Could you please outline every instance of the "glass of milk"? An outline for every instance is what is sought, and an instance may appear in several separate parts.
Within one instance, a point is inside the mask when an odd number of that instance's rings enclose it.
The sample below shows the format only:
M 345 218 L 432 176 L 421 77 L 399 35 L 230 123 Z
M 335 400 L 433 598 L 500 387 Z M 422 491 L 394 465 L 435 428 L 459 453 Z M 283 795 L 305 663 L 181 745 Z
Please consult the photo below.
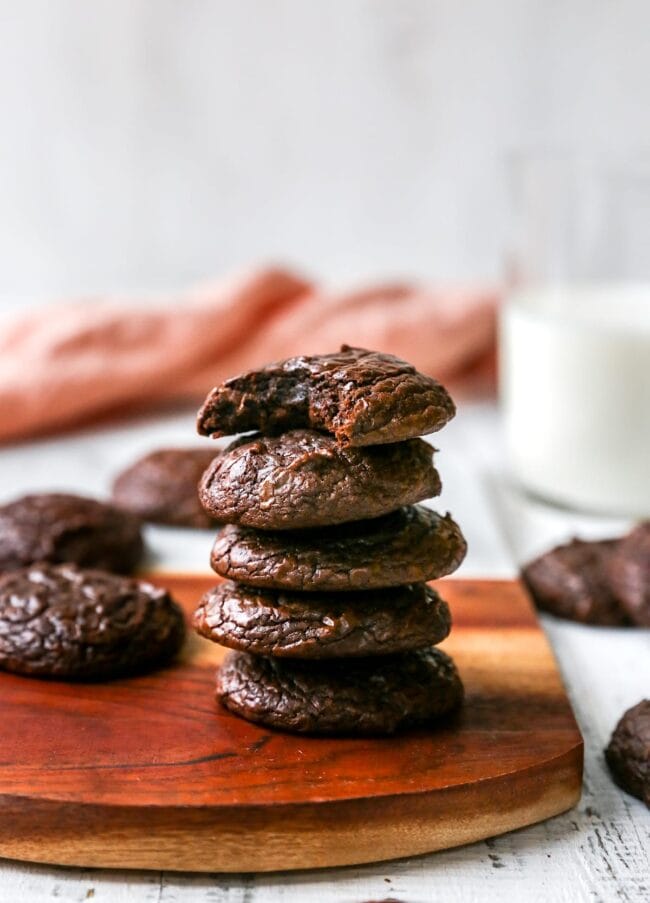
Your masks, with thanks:
M 511 168 L 515 215 L 507 297 L 500 320 L 501 392 L 510 465 L 516 481 L 528 491 L 563 506 L 592 512 L 650 518 L 650 158 L 623 161 L 550 155 L 516 157 Z

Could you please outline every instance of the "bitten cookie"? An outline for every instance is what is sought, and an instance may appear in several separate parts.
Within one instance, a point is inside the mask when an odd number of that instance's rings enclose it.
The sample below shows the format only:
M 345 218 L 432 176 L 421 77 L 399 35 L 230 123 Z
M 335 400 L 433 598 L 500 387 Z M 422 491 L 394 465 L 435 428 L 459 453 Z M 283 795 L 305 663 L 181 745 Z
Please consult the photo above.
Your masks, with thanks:
M 341 594 L 317 593 L 297 593 L 257 589 L 226 581 L 205 594 L 194 616 L 194 628 L 206 638 L 234 649 L 276 657 L 315 659 L 386 654 L 427 647 L 441 642 L 449 633 L 451 622 L 448 606 L 433 589 L 424 584 L 413 584 L 390 589 Z
M 571 543 L 557 547 L 528 564 L 522 571 L 522 578 L 539 608 L 561 617 L 589 624 L 608 625 L 629 625 L 629 619 L 620 607 L 607 579 L 606 564 L 618 545 L 615 539 L 589 543 L 574 539 Z
M 432 462 L 433 448 L 422 440 L 416 439 L 397 444 L 366 448 L 341 448 L 331 436 L 307 430 L 296 430 L 277 437 L 261 437 L 236 442 L 212 463 L 202 478 L 199 493 L 204 508 L 218 523 L 233 523 L 265 530 L 302 529 L 376 517 L 439 493 L 442 484 Z
M 41 564 L 7 574 L 0 578 L 0 668 L 29 676 L 90 680 L 108 679 L 141 671 L 165 663 L 179 650 L 184 638 L 185 629 L 182 611 L 167 592 L 148 583 L 93 570 L 82 570 L 75 566 Z
M 115 504 L 123 510 L 129 511 L 146 521 L 168 525 L 184 527 L 207 528 L 214 523 L 201 505 L 198 494 L 198 485 L 202 475 L 218 454 L 216 449 L 175 448 L 155 451 L 141 458 L 117 476 L 112 488 L 112 497 Z
M 616 781 L 624 790 L 641 799 L 650 809 L 650 700 L 646 699 L 626 711 L 618 723 L 605 752 L 606 760 Z
M 427 581 L 452 573 L 461 563 L 466 553 L 466 544 L 459 527 L 449 515 L 442 516 L 422 506 L 410 506 L 374 520 L 299 532 L 262 532 L 232 525 L 225 527 L 214 543 L 211 559 L 212 568 L 220 575 L 252 586 L 301 591 L 339 591 L 366 590 Z
M 608 557 L 606 564 L 606 574 L 608 582 L 619 603 L 620 607 L 631 622 L 640 626 L 650 627 L 650 521 L 641 524 L 620 540 L 612 555 Z
M 454 664 L 446 654 L 436 648 L 379 658 L 335 660 L 317 663 L 273 659 L 241 652 L 230 653 L 217 673 L 217 698 L 227 709 L 248 720 L 289 731 L 318 734 L 390 734 L 399 729 L 430 723 L 455 709 L 462 701 L 463 687 Z
M 81 566 L 99 568 L 120 573 L 127 573 L 133 570 L 141 560 L 144 550 L 140 520 L 133 515 L 114 506 L 88 498 L 62 493 L 26 495 L 0 508 L 0 571 L 22 568 L 35 562 L 73 562 Z
M 290 358 L 228 380 L 211 391 L 198 415 L 198 432 L 204 435 L 226 436 L 254 430 L 266 433 L 277 433 L 298 428 L 309 428 L 332 433 L 340 444 L 356 446 L 392 443 L 440 430 L 455 415 L 455 407 L 446 390 L 435 380 L 418 372 L 413 366 L 395 356 L 342 345 L 339 353 Z

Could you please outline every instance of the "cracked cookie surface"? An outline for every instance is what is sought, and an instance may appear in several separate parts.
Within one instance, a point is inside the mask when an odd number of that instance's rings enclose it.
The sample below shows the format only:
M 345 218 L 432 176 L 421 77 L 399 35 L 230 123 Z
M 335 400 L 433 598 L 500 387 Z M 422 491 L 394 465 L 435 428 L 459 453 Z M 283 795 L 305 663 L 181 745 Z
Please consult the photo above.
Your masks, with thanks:
M 62 493 L 28 495 L 0 507 L 0 571 L 22 568 L 35 562 L 73 562 L 79 565 L 123 573 L 131 572 L 141 560 L 144 550 L 140 520 L 132 514 L 93 499 Z
M 203 435 L 226 436 L 249 431 L 277 433 L 296 428 L 309 428 L 332 433 L 340 444 L 358 446 L 398 442 L 439 430 L 455 415 L 455 406 L 445 388 L 434 379 L 419 372 L 410 364 L 394 356 L 343 345 L 340 351 L 332 354 L 290 358 L 230 379 L 212 390 L 198 414 L 198 431 Z
M 201 528 L 209 528 L 214 522 L 201 506 L 198 494 L 198 484 L 205 470 L 219 454 L 218 449 L 190 448 L 158 449 L 139 459 L 117 476 L 112 487 L 113 502 L 123 510 L 129 511 L 146 521 L 168 525 Z
M 184 618 L 180 608 L 167 592 L 148 583 L 93 570 L 82 570 L 73 565 L 57 565 L 39 564 L 23 570 L 11 572 L 0 578 L 0 667 L 9 671 L 32 676 L 87 680 L 107 679 L 141 671 L 166 662 L 179 650 L 185 635 Z
M 645 699 L 625 712 L 616 727 L 605 751 L 605 756 L 609 767 L 618 785 L 628 792 L 644 801 L 650 809 L 650 699 Z
M 398 508 L 438 494 L 441 488 L 440 478 L 432 462 L 433 448 L 419 438 L 395 444 L 364 448 L 341 447 L 333 437 L 310 430 L 295 430 L 276 437 L 261 436 L 238 440 L 212 463 L 202 478 L 199 491 L 203 507 L 218 523 L 232 523 L 264 530 L 304 529 L 378 517 Z
M 345 591 L 373 589 L 427 581 L 453 573 L 465 556 L 466 544 L 459 527 L 449 515 L 442 516 L 423 506 L 408 506 L 381 518 L 314 530 L 264 532 L 234 525 L 226 526 L 217 537 L 212 550 L 211 565 L 220 576 L 258 587 L 307 591 Z
M 261 655 L 291 658 L 316 659 L 387 654 L 435 645 L 448 635 L 451 623 L 449 608 L 433 589 L 425 584 L 414 584 L 389 589 L 341 594 L 288 592 L 258 589 L 227 581 L 205 594 L 194 616 L 194 627 L 202 636 L 228 647 Z
M 217 673 L 217 698 L 227 709 L 248 720 L 289 731 L 317 734 L 392 734 L 399 729 L 432 723 L 456 708 L 462 701 L 463 687 L 452 659 L 439 649 L 428 649 L 382 657 L 311 662 L 281 660 L 231 651 Z
M 619 604 L 606 575 L 607 563 L 616 550 L 618 544 L 616 540 L 605 540 L 590 542 L 574 539 L 568 544 L 556 547 L 529 563 L 522 569 L 522 579 L 529 590 L 538 608 L 564 618 L 588 624 L 616 626 L 629 624 L 630 620 Z

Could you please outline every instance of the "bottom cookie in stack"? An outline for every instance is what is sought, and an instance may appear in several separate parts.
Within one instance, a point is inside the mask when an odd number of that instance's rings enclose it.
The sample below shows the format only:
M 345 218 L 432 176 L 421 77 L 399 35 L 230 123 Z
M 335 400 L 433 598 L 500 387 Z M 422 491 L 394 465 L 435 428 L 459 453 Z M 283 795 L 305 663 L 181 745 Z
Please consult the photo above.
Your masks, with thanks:
M 225 707 L 248 720 L 289 731 L 317 734 L 390 734 L 399 729 L 427 724 L 451 712 L 462 702 L 463 687 L 452 659 L 439 649 L 430 648 L 393 655 L 360 659 L 335 659 L 321 662 L 287 661 L 241 652 L 231 653 L 222 666 L 217 676 L 217 696 Z

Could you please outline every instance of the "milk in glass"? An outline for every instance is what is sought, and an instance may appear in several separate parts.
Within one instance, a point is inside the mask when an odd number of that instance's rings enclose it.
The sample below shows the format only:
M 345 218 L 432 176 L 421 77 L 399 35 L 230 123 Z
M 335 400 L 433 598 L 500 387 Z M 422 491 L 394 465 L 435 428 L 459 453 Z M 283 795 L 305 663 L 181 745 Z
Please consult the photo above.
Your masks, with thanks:
M 612 283 L 614 284 L 526 287 L 512 290 L 501 316 L 501 390 L 507 446 L 513 475 L 521 485 L 553 502 L 592 511 L 643 517 L 650 517 L 650 283 Z

